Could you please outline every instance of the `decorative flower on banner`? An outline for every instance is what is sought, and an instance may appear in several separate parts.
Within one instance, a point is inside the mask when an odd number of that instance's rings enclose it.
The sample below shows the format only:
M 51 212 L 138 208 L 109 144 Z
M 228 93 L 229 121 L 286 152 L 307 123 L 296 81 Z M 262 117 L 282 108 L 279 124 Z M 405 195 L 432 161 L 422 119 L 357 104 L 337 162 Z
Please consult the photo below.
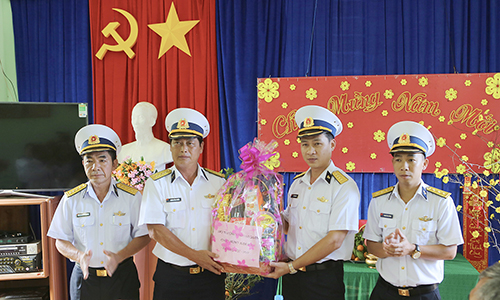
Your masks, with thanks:
M 485 161 L 484 163 L 484 167 L 494 173 L 499 173 L 500 169 L 500 150 L 499 148 L 495 148 L 490 152 L 485 153 L 484 156 Z
M 346 165 L 346 169 L 352 172 L 355 168 L 355 163 L 351 161 L 349 161 Z
M 445 121 L 445 117 L 443 116 L 441 116 L 437 119 L 441 122 L 444 122 Z
M 487 232 L 491 232 L 492 231 L 490 227 L 486 226 L 485 228 L 484 226 L 484 230 Z
M 387 110 L 383 110 L 381 113 L 383 117 L 384 115 L 384 117 L 388 115 L 388 111 Z
M 479 193 L 480 196 L 484 198 L 485 197 L 486 197 L 488 193 L 487 192 L 486 190 L 481 190 Z
M 290 140 L 289 139 L 285 139 L 284 142 L 285 145 L 289 145 L 290 144 Z
M 264 165 L 271 170 L 275 170 L 274 169 L 279 167 L 280 165 L 280 160 L 279 162 L 280 155 L 281 154 L 276 152 L 276 154 L 268 159 L 268 160 L 264 162 Z
M 290 88 L 290 90 L 294 91 L 296 88 L 295 84 L 291 84 L 289 88 Z
M 131 158 L 127 157 L 112 173 L 113 177 L 118 181 L 125 184 L 133 187 L 137 189 L 142 192 L 146 181 L 154 172 L 155 168 L 155 163 L 148 164 L 145 162 L 143 157 L 141 157 L 141 161 L 137 162 L 133 162 Z
M 428 78 L 424 77 L 420 77 L 422 78 L 419 78 L 419 85 L 423 87 L 426 87 L 424 86 L 428 85 Z
M 496 99 L 500 99 L 500 73 L 496 73 L 493 77 L 490 77 L 486 79 L 486 83 L 487 87 L 485 89 L 486 94 L 491 95 Z
M 442 137 L 440 137 L 436 142 L 436 143 L 439 147 L 443 147 L 446 143 L 446 139 Z
M 440 172 L 437 168 L 436 171 L 434 173 L 436 177 L 437 178 L 439 179 L 443 177 L 444 176 L 443 172 Z
M 348 148 L 347 147 L 343 147 L 342 150 L 342 151 L 344 154 L 348 152 Z
M 298 138 L 296 139 L 297 143 L 299 143 L 300 145 L 301 141 L 300 138 Z
M 485 248 L 489 248 L 490 247 L 490 243 L 488 242 L 484 242 L 483 247 Z
M 266 125 L 267 124 L 267 120 L 263 119 L 262 118 L 260 122 L 262 125 Z
M 306 91 L 306 98 L 310 99 L 311 101 L 315 99 L 316 97 L 317 99 L 317 90 L 315 90 L 312 88 L 310 88 L 310 89 Z
M 405 85 L 407 84 L 407 80 L 406 79 L 402 79 L 400 82 L 400 84 L 404 86 Z
M 354 126 L 352 122 L 348 122 L 347 125 L 348 128 L 353 128 L 353 126 Z
M 482 99 L 481 102 L 482 105 L 484 106 L 488 104 L 488 101 L 486 99 Z
M 479 236 L 479 232 L 476 230 L 472 232 L 472 235 L 474 239 L 478 238 Z
M 279 91 L 278 93 L 279 85 L 277 82 L 273 82 L 271 79 L 267 78 L 262 82 L 258 84 L 258 96 L 260 99 L 264 99 L 266 102 L 270 103 L 274 99 L 279 97 Z
M 289 105 L 285 102 L 283 102 L 281 106 L 282 106 L 282 108 L 286 109 L 288 106 Z
M 490 179 L 489 185 L 490 184 L 492 186 L 494 186 L 498 184 L 498 180 Z M 496 199 L 498 201 L 500 201 L 500 194 L 497 194 Z
M 435 164 L 435 168 L 436 167 L 438 168 L 442 166 L 442 163 L 440 162 L 436 162 Z
M 340 88 L 344 91 L 345 91 L 349 90 L 350 84 L 346 81 L 342 81 L 340 85 Z
M 457 207 L 457 211 L 460 211 L 462 207 L 463 206 L 459 205 Z
M 377 154 L 375 153 L 371 153 L 370 156 L 371 159 L 376 159 L 377 158 Z
M 381 130 L 377 130 L 379 131 L 374 132 L 374 136 L 373 139 L 380 143 L 381 141 L 385 140 L 385 132 L 382 132 Z
M 490 141 L 488 141 L 487 144 L 488 147 L 491 148 L 494 146 L 494 142 Z
M 466 162 L 470 159 L 465 155 L 463 155 L 461 158 L 462 161 Z
M 451 88 L 445 91 L 445 98 L 449 100 L 450 101 L 452 101 L 457 98 L 457 94 L 458 92 L 452 88 Z
M 384 93 L 385 98 L 388 99 L 392 99 L 392 98 L 394 95 L 393 91 L 390 88 L 388 91 L 387 89 Z
M 469 86 L 471 85 L 471 81 L 470 80 L 466 80 L 464 83 L 464 85 L 468 87 Z
M 446 176 L 442 178 L 442 182 L 446 184 L 449 182 L 449 178 L 450 177 Z
M 297 158 L 298 157 L 298 153 L 297 152 L 293 152 L 292 155 L 292 157 Z
M 370 87 L 372 84 L 372 82 L 370 81 L 366 81 L 365 84 L 366 87 Z
M 460 137 L 463 141 L 464 140 L 467 138 L 467 134 L 463 133 L 460 135 Z
M 458 143 L 456 143 L 455 146 L 457 149 L 461 149 L 461 145 Z

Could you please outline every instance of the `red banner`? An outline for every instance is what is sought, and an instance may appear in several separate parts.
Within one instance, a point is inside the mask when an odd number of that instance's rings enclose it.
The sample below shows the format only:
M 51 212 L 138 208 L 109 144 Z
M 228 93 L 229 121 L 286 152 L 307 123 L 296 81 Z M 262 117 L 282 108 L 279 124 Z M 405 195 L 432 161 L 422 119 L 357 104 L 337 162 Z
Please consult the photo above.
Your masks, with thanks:
M 481 272 L 488 267 L 488 250 L 489 246 L 488 239 L 488 233 L 492 230 L 489 226 L 488 217 L 488 207 L 487 203 L 488 199 L 488 191 L 487 187 L 475 186 L 471 186 L 471 177 L 465 176 L 463 190 L 463 212 L 464 216 L 463 220 L 463 233 L 464 237 L 463 254 L 474 267 L 480 272 Z
M 436 138 L 436 150 L 432 157 L 432 162 L 452 173 L 463 173 L 464 166 L 460 167 L 461 160 L 488 165 L 500 160 L 499 155 L 490 152 L 500 145 L 496 142 L 499 131 L 498 113 L 500 109 L 500 74 L 485 73 L 481 74 L 402 75 L 386 76 L 313 77 L 295 78 L 263 78 L 258 80 L 258 138 L 265 141 L 276 140 L 279 145 L 277 150 L 280 154 L 281 165 L 276 169 L 280 171 L 295 172 L 303 171 L 308 168 L 301 155 L 294 116 L 297 109 L 306 105 L 318 105 L 328 108 L 340 118 L 343 124 L 343 132 L 338 136 L 333 158 L 336 165 L 345 170 L 355 172 L 392 172 L 391 158 L 387 144 L 387 131 L 396 122 L 407 120 L 419 122 L 428 128 Z M 425 172 L 434 172 L 435 168 L 431 165 Z M 486 153 L 492 154 L 485 158 Z

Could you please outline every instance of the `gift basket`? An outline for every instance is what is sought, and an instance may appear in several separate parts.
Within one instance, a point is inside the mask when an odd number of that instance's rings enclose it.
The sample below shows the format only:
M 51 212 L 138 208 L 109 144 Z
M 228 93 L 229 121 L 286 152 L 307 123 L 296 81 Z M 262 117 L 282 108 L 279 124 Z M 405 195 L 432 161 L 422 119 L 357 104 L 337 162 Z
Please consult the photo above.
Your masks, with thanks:
M 283 183 L 282 176 L 273 171 L 273 166 L 279 166 L 279 153 L 273 152 L 277 145 L 276 141 L 266 144 L 261 141 L 255 140 L 240 149 L 240 157 L 242 161 L 242 170 L 230 176 L 221 188 L 216 196 L 215 207 L 213 211 L 212 234 L 212 251 L 220 256 L 216 260 L 220 262 L 228 273 L 235 273 L 265 275 L 271 272 L 271 268 L 268 262 L 284 260 L 284 244 L 283 225 L 280 213 L 283 201 Z

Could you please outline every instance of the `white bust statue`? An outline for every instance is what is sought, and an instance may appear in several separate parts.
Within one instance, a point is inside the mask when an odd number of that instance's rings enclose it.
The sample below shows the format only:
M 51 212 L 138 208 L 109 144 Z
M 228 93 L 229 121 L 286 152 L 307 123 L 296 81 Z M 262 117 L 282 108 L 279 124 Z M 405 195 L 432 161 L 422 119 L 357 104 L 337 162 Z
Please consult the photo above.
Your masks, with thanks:
M 156 122 L 158 113 L 156 107 L 152 104 L 148 102 L 140 102 L 135 105 L 132 111 L 131 121 L 135 134 L 135 141 L 122 146 L 122 149 L 118 156 L 119 163 L 123 161 L 128 157 L 132 158 L 132 161 L 137 162 L 143 157 L 145 162 L 150 163 L 154 161 L 155 165 L 155 170 L 161 170 L 165 169 L 165 165 L 173 161 L 171 155 L 169 144 L 154 137 L 152 129 Z

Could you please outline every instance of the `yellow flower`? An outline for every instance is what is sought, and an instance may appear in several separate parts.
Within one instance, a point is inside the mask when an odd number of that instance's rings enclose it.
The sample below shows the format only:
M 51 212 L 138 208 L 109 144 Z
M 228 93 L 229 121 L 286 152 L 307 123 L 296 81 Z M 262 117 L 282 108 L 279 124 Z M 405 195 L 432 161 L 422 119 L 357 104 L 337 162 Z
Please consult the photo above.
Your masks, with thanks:
M 437 178 L 441 178 L 445 175 L 441 172 L 439 171 L 437 172 L 435 172 L 436 179 Z
M 370 156 L 371 159 L 376 159 L 377 155 L 376 153 L 371 153 Z
M 485 176 L 489 176 L 490 174 L 491 173 L 487 170 L 483 171 L 483 173 Z
M 468 157 L 464 155 L 460 158 L 465 162 L 469 161 L 468 160 Z
M 366 81 L 365 84 L 366 87 L 370 87 L 372 84 L 372 82 L 370 81 Z
M 444 182 L 442 183 L 446 183 L 445 184 L 449 182 L 449 178 L 450 177 L 447 176 L 443 177 L 442 181 Z
M 494 203 L 492 201 L 488 201 L 484 204 L 486 204 L 486 207 L 488 207 L 492 204 Z
M 301 139 L 299 138 L 296 139 L 297 143 L 301 144 L 299 143 L 301 143 Z
M 438 168 L 442 166 L 442 163 L 440 162 L 436 162 L 435 164 L 435 168 L 436 167 Z
M 387 89 L 384 93 L 385 98 L 388 99 L 392 99 L 392 98 L 394 95 L 393 91 L 390 88 L 388 91 Z
M 490 217 L 490 219 L 493 219 L 494 218 L 494 214 L 491 214 Z
M 353 128 L 353 126 L 354 126 L 352 122 L 348 122 L 347 125 L 348 128 Z
M 273 82 L 269 77 L 262 82 L 258 84 L 258 96 L 260 99 L 264 99 L 266 102 L 270 103 L 274 99 L 279 97 L 279 91 L 278 93 L 279 85 L 277 82 Z
M 295 84 L 291 84 L 289 88 L 290 88 L 290 90 L 294 91 L 296 88 Z
M 482 99 L 481 102 L 482 105 L 484 106 L 488 104 L 488 101 L 486 99 Z
M 444 175 L 448 175 L 449 174 L 449 170 L 445 168 L 445 169 L 442 170 L 442 172 Z
M 282 105 L 282 108 L 286 109 L 288 106 L 289 105 L 285 102 L 283 103 L 282 103 L 281 107 Z
M 436 143 L 439 147 L 443 147 L 446 143 L 446 139 L 442 137 L 438 138 L 438 139 Z
M 500 213 L 500 207 L 498 207 L 495 209 L 496 213 Z
M 479 232 L 476 230 L 473 232 L 472 233 L 473 238 L 475 238 L 479 237 Z
M 310 89 L 306 91 L 306 98 L 311 100 L 311 101 L 315 99 L 316 97 L 317 99 L 317 90 L 315 90 L 312 88 L 310 88 Z
M 470 80 L 466 80 L 464 83 L 464 85 L 468 87 L 469 86 L 471 85 L 471 81 Z
M 382 142 L 381 141 L 385 140 L 385 133 L 380 130 L 376 131 L 378 132 L 374 132 L 374 137 L 372 138 L 378 142 Z
M 445 117 L 443 116 L 441 116 L 437 119 L 441 122 L 444 122 L 445 121 Z
M 465 133 L 462 133 L 460 136 L 461 139 L 464 140 L 468 137 L 467 136 Z
M 489 194 L 484 190 L 481 190 L 479 194 L 480 196 L 484 198 L 485 197 Z
M 275 152 L 277 153 L 271 157 L 266 161 L 264 163 L 265 166 L 271 170 L 272 170 L 279 167 L 280 166 L 280 162 L 279 157 L 280 159 L 280 154 L 279 152 Z
M 426 87 L 424 86 L 428 85 L 428 79 L 426 77 L 422 77 L 420 78 L 419 79 L 419 85 L 423 87 Z
M 495 148 L 490 152 L 488 152 L 484 154 L 484 160 L 485 158 L 484 166 L 486 169 L 490 169 L 492 173 L 499 173 L 500 169 L 500 149 L 496 148 Z
M 472 184 L 472 188 L 474 189 L 478 188 L 477 180 L 476 182 L 475 180 Z
M 342 151 L 344 154 L 348 152 L 348 148 L 347 147 L 343 147 L 342 150 Z
M 456 172 L 460 174 L 462 174 L 466 171 L 466 167 L 463 165 L 461 164 L 456 167 Z
M 488 141 L 487 145 L 490 149 L 491 148 L 494 146 L 494 142 L 490 141 Z
M 460 211 L 462 208 L 462 206 L 460 205 L 457 206 L 457 211 Z
M 260 122 L 262 125 L 266 125 L 267 124 L 267 120 L 263 119 L 262 118 Z
M 495 198 L 496 201 L 500 201 L 500 194 L 497 194 Z
M 489 183 L 491 186 L 495 186 L 497 183 L 497 181 L 493 179 L 490 179 Z M 499 198 L 500 200 L 500 197 Z
M 350 84 L 349 85 L 348 81 L 342 81 L 340 85 L 340 88 L 344 91 L 349 90 Z
M 297 152 L 293 152 L 292 155 L 292 157 L 297 158 L 298 157 L 298 153 Z
M 455 146 L 457 149 L 461 149 L 461 145 L 458 143 L 456 143 Z
M 355 168 L 355 163 L 351 161 L 349 161 L 346 165 L 346 169 L 352 172 Z
M 490 243 L 488 242 L 484 242 L 483 247 L 485 248 L 489 248 L 490 247 Z
M 400 82 L 402 86 L 403 84 L 403 86 L 407 84 L 407 80 L 406 79 L 402 79 Z
M 284 142 L 285 145 L 289 145 L 290 144 L 290 140 L 289 139 L 285 139 Z
M 452 101 L 457 98 L 457 94 L 458 92 L 452 88 L 451 88 L 445 91 L 445 98 L 449 100 L 450 101 Z
M 486 232 L 491 232 L 491 228 L 487 226 L 485 227 L 484 228 Z
M 381 113 L 384 117 L 388 115 L 388 111 L 387 110 L 383 110 Z
M 493 77 L 490 77 L 486 79 L 486 82 L 487 86 L 485 89 L 486 94 L 491 95 L 496 99 L 500 99 L 500 73 L 496 73 Z

